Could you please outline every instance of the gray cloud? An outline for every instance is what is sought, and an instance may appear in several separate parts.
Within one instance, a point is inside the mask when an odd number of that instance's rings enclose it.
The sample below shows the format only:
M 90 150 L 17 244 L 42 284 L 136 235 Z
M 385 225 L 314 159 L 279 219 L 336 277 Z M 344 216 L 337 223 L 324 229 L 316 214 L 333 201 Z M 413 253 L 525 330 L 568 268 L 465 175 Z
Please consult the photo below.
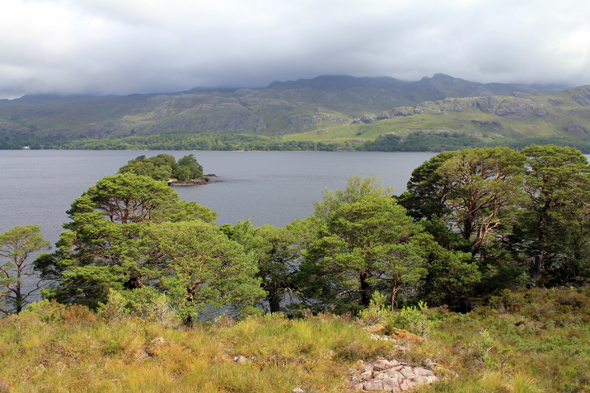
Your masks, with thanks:
M 314 77 L 323 74 L 345 74 L 359 76 L 386 75 L 407 80 L 415 80 L 439 72 L 474 81 L 495 82 L 590 84 L 590 3 L 573 0 L 551 1 L 533 0 L 414 0 L 215 0 L 11 0 L 0 15 L 0 97 L 15 97 L 29 93 L 91 94 L 119 94 L 182 91 L 197 86 L 264 86 L 272 81 Z

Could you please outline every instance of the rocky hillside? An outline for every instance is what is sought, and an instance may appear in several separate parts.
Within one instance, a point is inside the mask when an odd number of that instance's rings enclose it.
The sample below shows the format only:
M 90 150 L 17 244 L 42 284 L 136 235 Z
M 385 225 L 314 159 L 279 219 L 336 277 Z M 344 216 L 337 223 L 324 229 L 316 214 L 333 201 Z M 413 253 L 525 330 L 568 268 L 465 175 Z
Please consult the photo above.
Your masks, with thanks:
M 122 137 L 183 131 L 192 132 L 232 132 L 280 136 L 321 131 L 324 135 L 344 132 L 356 124 L 368 124 L 380 120 L 386 120 L 372 138 L 389 130 L 380 129 L 387 123 L 394 133 L 398 127 L 388 120 L 420 116 L 425 114 L 438 116 L 443 128 L 456 129 L 456 113 L 479 113 L 513 119 L 542 118 L 546 121 L 558 122 L 573 111 L 580 121 L 564 121 L 556 128 L 573 127 L 573 133 L 584 133 L 589 128 L 586 113 L 590 103 L 590 88 L 581 88 L 555 93 L 545 93 L 530 86 L 511 84 L 484 84 L 471 82 L 441 74 L 415 82 L 407 82 L 388 77 L 360 78 L 345 76 L 326 76 L 287 82 L 274 82 L 264 89 L 224 89 L 209 91 L 196 89 L 182 93 L 166 94 L 93 97 L 89 96 L 27 96 L 13 100 L 0 100 L 0 138 L 10 135 L 32 138 L 41 136 L 67 139 L 82 138 Z M 497 129 L 508 126 L 494 119 L 474 119 L 482 124 L 467 122 L 473 128 Z

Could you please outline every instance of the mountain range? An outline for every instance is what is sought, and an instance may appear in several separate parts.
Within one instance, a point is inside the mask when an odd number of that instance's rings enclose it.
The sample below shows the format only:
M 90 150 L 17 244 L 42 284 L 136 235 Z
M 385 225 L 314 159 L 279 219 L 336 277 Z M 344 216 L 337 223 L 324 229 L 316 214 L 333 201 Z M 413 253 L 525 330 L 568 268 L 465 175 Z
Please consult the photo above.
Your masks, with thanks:
M 135 94 L 124 96 L 74 96 L 28 95 L 12 100 L 0 100 L 0 140 L 16 137 L 25 141 L 37 138 L 57 138 L 64 140 L 87 138 L 119 138 L 169 133 L 235 133 L 273 136 L 286 140 L 358 141 L 373 140 L 381 135 L 391 133 L 403 136 L 416 131 L 432 132 L 465 133 L 484 139 L 511 138 L 515 139 L 534 136 L 566 137 L 587 140 L 590 136 L 590 86 L 568 89 L 564 86 L 532 86 L 519 84 L 483 83 L 472 82 L 441 74 L 413 82 L 403 81 L 389 77 L 360 77 L 326 75 L 311 79 L 271 83 L 266 88 L 204 89 L 197 88 L 184 92 L 164 94 Z

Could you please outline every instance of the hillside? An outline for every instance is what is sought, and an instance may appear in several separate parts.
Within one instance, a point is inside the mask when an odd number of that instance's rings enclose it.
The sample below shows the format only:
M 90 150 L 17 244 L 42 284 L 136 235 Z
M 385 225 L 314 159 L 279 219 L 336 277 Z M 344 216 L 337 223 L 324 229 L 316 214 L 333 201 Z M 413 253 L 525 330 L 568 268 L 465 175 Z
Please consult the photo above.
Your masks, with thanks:
M 407 366 L 431 368 L 440 382 L 418 389 L 422 392 L 587 392 L 590 387 L 590 373 L 586 365 L 589 359 L 588 290 L 559 289 L 540 289 L 504 293 L 470 314 L 456 314 L 443 308 L 420 310 L 408 308 L 393 313 L 387 312 L 381 317 L 396 323 L 385 323 L 388 329 L 395 332 L 393 325 L 408 328 L 427 340 L 409 334 L 394 336 L 373 336 L 360 329 L 367 322 L 347 316 L 322 314 L 290 319 L 279 313 L 258 317 L 250 317 L 238 322 L 226 317 L 187 328 L 165 318 L 138 318 L 106 308 L 96 313 L 80 306 L 66 306 L 44 302 L 33 305 L 21 314 L 0 319 L 0 392 L 71 391 L 75 392 L 134 391 L 151 392 L 174 391 L 230 392 L 346 392 L 368 373 L 360 375 L 375 359 L 395 359 Z
M 407 82 L 388 77 L 359 78 L 347 76 L 324 76 L 287 82 L 274 82 L 262 89 L 228 89 L 212 90 L 194 89 L 183 93 L 118 96 L 27 96 L 12 100 L 0 100 L 0 147 L 18 147 L 22 144 L 32 144 L 41 140 L 57 140 L 62 141 L 90 138 L 118 138 L 173 133 L 236 133 L 282 137 L 286 140 L 339 142 L 349 140 L 372 140 L 382 134 L 393 133 L 404 136 L 413 131 L 435 131 L 467 133 L 478 138 L 520 138 L 534 136 L 562 136 L 585 140 L 590 129 L 590 86 L 555 93 L 541 92 L 541 88 L 514 84 L 482 84 L 437 74 L 416 82 Z

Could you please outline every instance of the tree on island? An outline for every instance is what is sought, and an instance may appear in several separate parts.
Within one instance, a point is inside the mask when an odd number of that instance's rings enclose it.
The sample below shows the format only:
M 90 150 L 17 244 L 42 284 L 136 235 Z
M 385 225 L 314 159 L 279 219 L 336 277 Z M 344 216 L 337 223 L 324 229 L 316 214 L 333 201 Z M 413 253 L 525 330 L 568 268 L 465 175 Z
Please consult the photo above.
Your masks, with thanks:
M 40 289 L 40 282 L 38 282 L 32 290 L 24 293 L 23 282 L 24 277 L 30 276 L 34 273 L 30 270 L 32 263 L 27 260 L 30 255 L 35 252 L 49 247 L 50 243 L 44 239 L 40 232 L 40 228 L 36 225 L 28 225 L 16 227 L 0 235 L 0 258 L 5 259 L 5 261 L 0 260 L 0 312 L 7 314 L 13 312 L 20 313 L 28 303 L 27 299 L 31 294 Z
M 178 181 L 185 181 L 202 178 L 203 176 L 203 168 L 197 161 L 193 154 L 188 155 L 181 158 L 176 162 L 175 156 L 164 154 L 160 154 L 156 156 L 148 158 L 143 154 L 135 159 L 131 160 L 124 166 L 120 168 L 118 173 L 133 173 L 137 175 L 141 175 L 150 177 L 156 180 L 168 181 L 170 179 L 175 179 Z

